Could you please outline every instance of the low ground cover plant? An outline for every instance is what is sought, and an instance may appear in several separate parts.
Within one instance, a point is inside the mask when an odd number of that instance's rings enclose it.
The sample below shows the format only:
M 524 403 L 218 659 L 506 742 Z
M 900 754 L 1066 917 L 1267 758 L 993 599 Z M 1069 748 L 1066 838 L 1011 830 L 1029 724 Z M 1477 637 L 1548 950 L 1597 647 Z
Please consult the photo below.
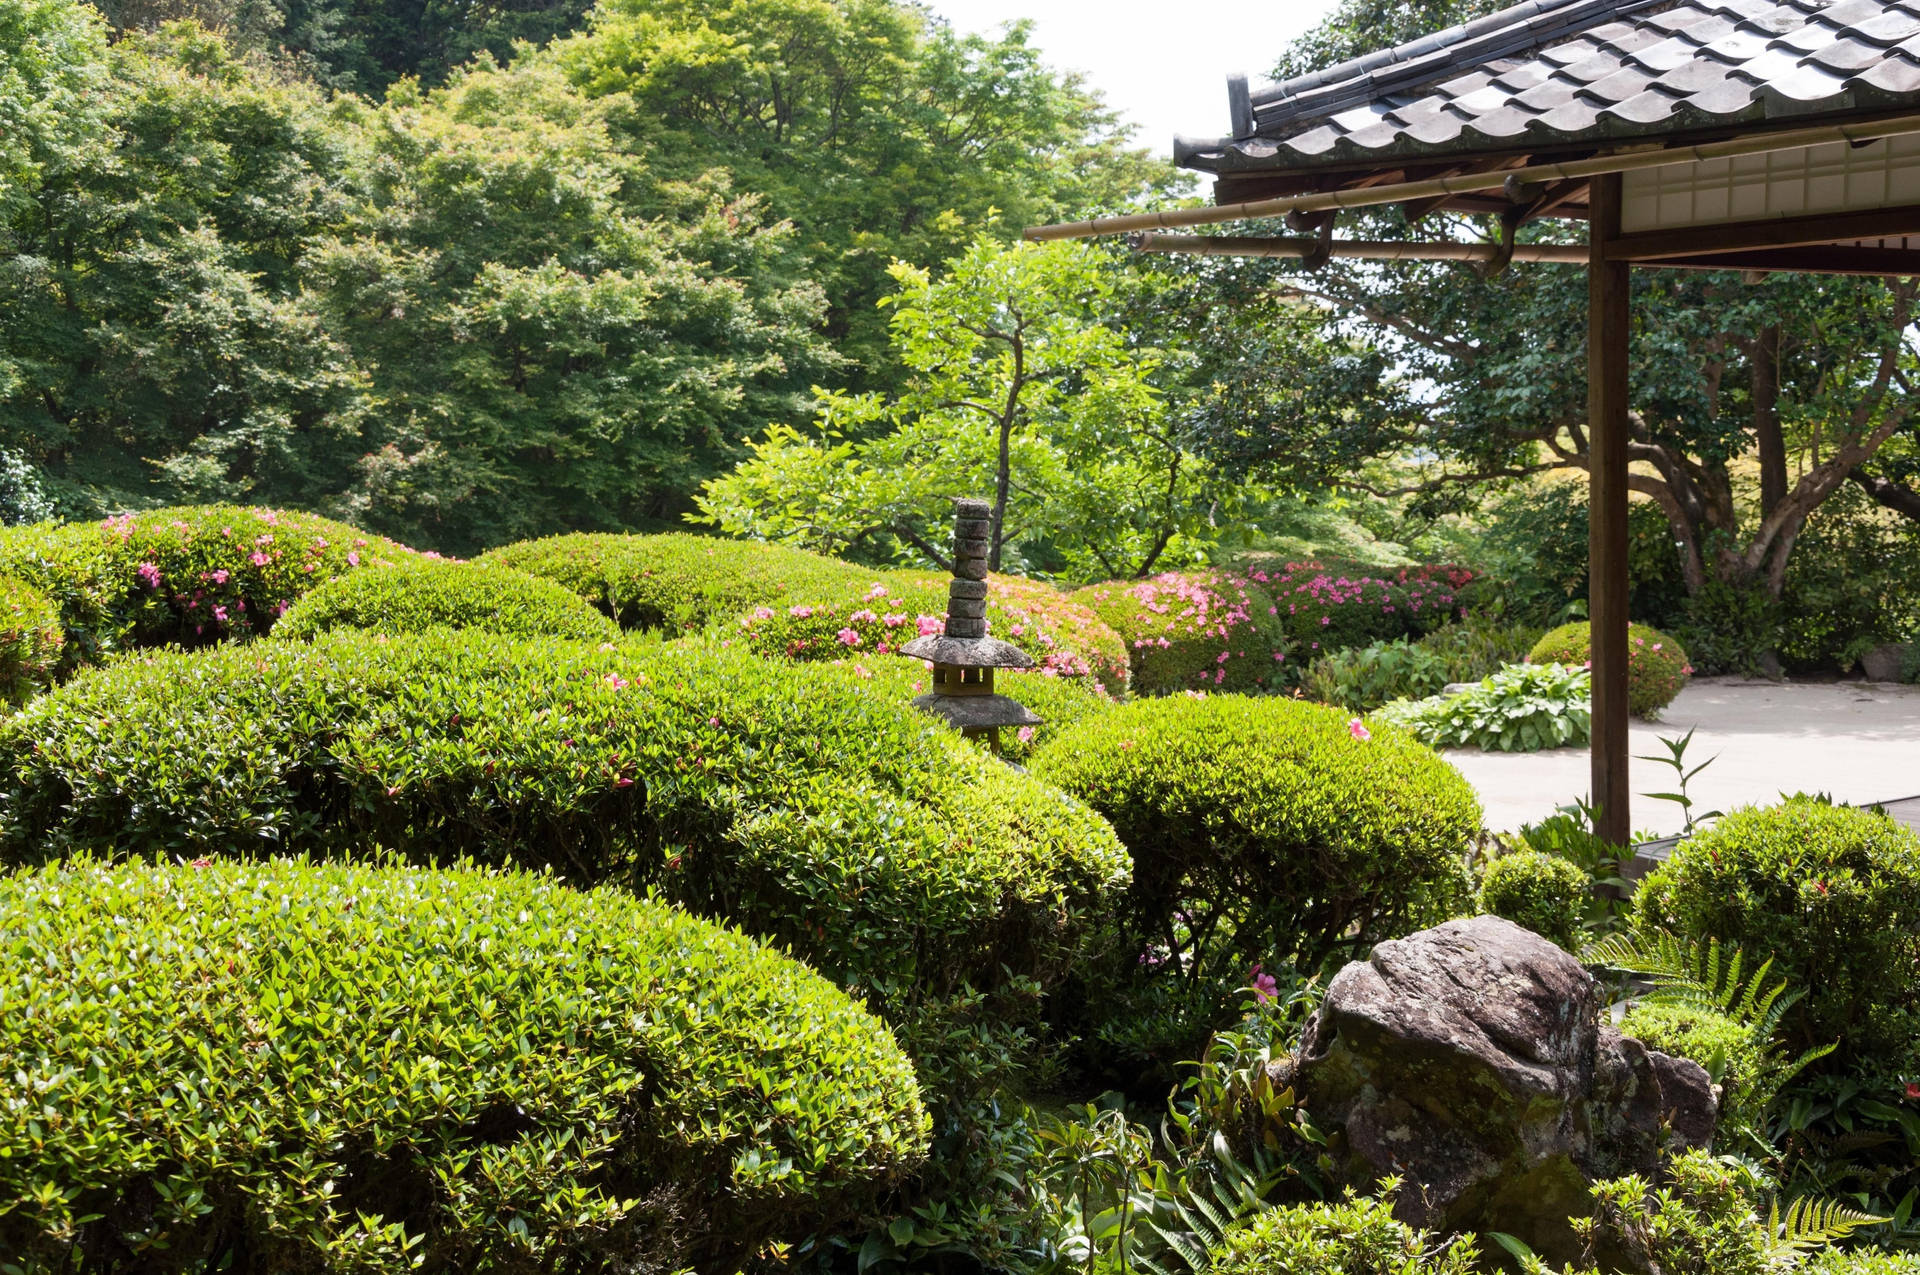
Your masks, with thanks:
M 1914 1042 L 1920 1038 L 1920 837 L 1877 811 L 1838 807 L 1813 798 L 1794 798 L 1774 807 L 1737 810 L 1679 844 L 1670 859 L 1647 876 L 1635 894 L 1632 920 L 1635 932 L 1646 942 L 1665 934 L 1693 941 L 1713 939 L 1739 947 L 1755 960 L 1772 959 L 1774 974 L 1805 993 L 1783 1022 L 1789 1046 L 1797 1050 L 1838 1043 L 1835 1061 L 1850 1061 L 1866 1075 L 1878 1070 L 1900 1075 L 1916 1063 Z
M 1290 653 L 1272 598 L 1251 579 L 1222 571 L 1164 573 L 1143 581 L 1114 581 L 1077 590 L 1070 597 L 1088 608 L 1122 637 L 1129 655 L 1132 690 L 1143 695 L 1162 695 L 1184 690 L 1243 691 L 1279 686 Z
M 363 568 L 392 565 L 416 557 L 408 548 L 344 524 L 307 514 L 232 506 L 190 506 L 123 515 L 97 523 L 37 524 L 0 530 L 0 573 L 20 578 L 46 593 L 58 607 L 73 659 L 85 660 L 107 652 L 164 645 L 196 647 L 263 634 L 305 593 L 333 579 Z
M 1590 675 L 1586 670 L 1555 664 L 1511 665 L 1462 693 L 1389 703 L 1370 717 L 1371 721 L 1404 729 L 1434 748 L 1475 747 L 1491 751 L 1532 751 L 1585 744 L 1591 732 Z
M 733 1269 L 770 1239 L 798 1243 L 868 1208 L 921 1162 L 929 1131 L 910 1065 L 885 1026 L 821 976 L 733 931 L 657 903 L 518 873 L 228 861 L 157 865 L 84 861 L 0 876 L 6 1014 L 0 1017 L 0 1249 L 14 1269 L 324 1271 Z
M 851 588 L 872 578 L 871 569 L 785 546 L 682 533 L 647 535 L 577 533 L 509 544 L 482 555 L 479 561 L 507 566 L 558 583 L 617 622 L 623 628 L 684 633 L 729 620 L 755 605 L 787 605 L 800 595 L 825 588 Z
M 377 571 L 357 572 L 322 585 L 295 604 L 273 629 L 275 637 L 304 640 L 327 631 L 350 629 L 394 635 L 421 633 L 436 627 L 477 630 L 509 636 L 604 641 L 619 638 L 621 631 L 610 619 L 556 583 L 493 564 L 420 561 Z
M 57 608 L 43 592 L 15 578 L 0 575 L 0 701 L 10 705 L 22 704 L 49 685 L 57 674 L 65 644 L 65 636 Z
M 1678 696 L 1693 671 L 1686 652 L 1674 638 L 1638 623 L 1629 627 L 1628 649 L 1629 711 L 1636 717 L 1652 719 Z M 1582 668 L 1590 665 L 1590 625 L 1582 622 L 1560 626 L 1544 635 L 1528 655 L 1529 662 L 1539 664 L 1558 664 Z
M 950 577 L 931 572 L 865 572 L 853 579 L 793 593 L 794 603 L 784 606 L 759 605 L 738 616 L 731 633 L 759 655 L 804 662 L 861 657 L 895 657 L 902 646 L 920 636 L 944 632 Z M 1047 677 L 1090 678 L 1104 690 L 1125 691 L 1123 647 L 1117 634 L 1090 611 L 1044 585 L 997 575 L 990 578 L 986 615 L 989 634 L 1020 646 L 1035 660 L 1038 672 Z M 1117 666 L 1124 671 L 1118 682 L 1108 680 Z
M 1253 966 L 1314 968 L 1331 957 L 1363 951 L 1372 942 L 1451 914 L 1470 894 L 1464 860 L 1480 829 L 1481 810 L 1471 789 L 1453 768 L 1402 732 L 1368 730 L 1345 712 L 1279 698 L 1185 695 L 1133 702 L 1088 719 L 1036 752 L 1033 773 L 1085 801 L 1110 820 L 1133 861 L 1132 883 L 1116 925 L 1110 989 L 1095 997 L 1108 1019 L 1101 1028 L 1116 1047 L 1148 1048 L 1139 1026 L 1159 1012 L 1172 1015 L 1163 1045 L 1191 1049 L 1217 1023 L 1204 1020 L 1256 978 Z

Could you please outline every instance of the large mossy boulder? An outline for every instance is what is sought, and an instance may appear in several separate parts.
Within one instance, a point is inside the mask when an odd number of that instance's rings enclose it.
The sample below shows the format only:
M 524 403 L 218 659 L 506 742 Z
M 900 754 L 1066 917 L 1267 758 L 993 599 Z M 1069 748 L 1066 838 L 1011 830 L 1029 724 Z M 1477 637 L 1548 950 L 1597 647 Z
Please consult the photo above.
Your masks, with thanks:
M 1350 963 L 1336 976 L 1287 1070 L 1316 1124 L 1331 1134 L 1336 1172 L 1362 1190 L 1386 1175 L 1406 1178 L 1395 1213 L 1409 1225 L 1445 1232 L 1477 1230 L 1513 1233 L 1553 1260 L 1576 1261 L 1582 1251 L 1568 1218 L 1586 1213 L 1593 1182 L 1633 1174 L 1656 1176 L 1666 1155 L 1710 1144 L 1716 1117 L 1713 1086 L 1698 1064 L 1653 1052 L 1600 1022 L 1605 999 L 1595 980 L 1569 953 L 1507 920 L 1481 915 L 1377 945 L 1368 961 Z

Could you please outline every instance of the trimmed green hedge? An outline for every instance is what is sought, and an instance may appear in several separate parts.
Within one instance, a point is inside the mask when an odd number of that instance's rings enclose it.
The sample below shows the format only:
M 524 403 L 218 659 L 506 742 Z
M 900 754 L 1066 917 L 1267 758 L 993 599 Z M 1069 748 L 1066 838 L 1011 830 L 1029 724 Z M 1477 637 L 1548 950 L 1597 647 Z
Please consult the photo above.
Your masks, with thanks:
M 16 1270 L 136 1270 L 610 1272 L 692 1265 L 729 1272 L 768 1240 L 799 1241 L 872 1205 L 925 1156 L 929 1128 L 909 1064 L 885 1027 L 814 972 L 723 927 L 613 892 L 580 893 L 534 875 L 272 862 L 110 866 L 84 862 L 0 877 L 0 949 L 6 955 L 0 1041 L 8 1099 L 0 1104 L 0 1250 Z
M 1511 921 L 1571 951 L 1577 951 L 1592 887 L 1587 873 L 1567 860 L 1531 849 L 1520 849 L 1488 864 L 1480 886 L 1479 910 Z
M 732 618 L 756 605 L 782 605 L 811 591 L 862 586 L 875 578 L 873 570 L 784 546 L 679 533 L 644 535 L 577 533 L 507 545 L 484 554 L 478 561 L 503 565 L 553 581 L 596 607 L 627 629 L 689 631 Z
M 44 524 L 0 529 L 0 573 L 21 578 L 46 593 L 57 605 L 75 658 L 84 660 L 108 651 L 165 645 L 199 646 L 266 633 L 293 602 L 317 586 L 362 567 L 389 565 L 414 558 L 413 550 L 338 522 L 305 514 L 229 506 L 190 506 L 127 514 L 97 523 Z
M 1116 581 L 1085 587 L 1068 596 L 1088 608 L 1120 635 L 1129 654 L 1133 690 L 1140 694 L 1159 695 L 1182 690 L 1239 691 L 1279 686 L 1284 662 L 1292 655 L 1272 598 L 1251 579 L 1221 571 L 1161 574 L 1145 581 Z
M 326 631 L 351 629 L 395 635 L 420 633 L 436 627 L 479 630 L 509 636 L 535 637 L 544 636 L 585 641 L 605 641 L 619 638 L 620 630 L 611 620 L 561 586 L 500 565 L 424 561 L 378 571 L 356 572 L 321 586 L 295 604 L 274 628 L 276 637 L 306 640 Z
M 1352 1196 L 1337 1202 L 1280 1207 L 1259 1213 L 1247 1224 L 1229 1231 L 1206 1268 L 1214 1275 L 1474 1275 L 1483 1269 L 1477 1244 L 1472 1236 L 1437 1237 L 1395 1219 L 1391 1201 Z
M 1013 976 L 1052 981 L 1071 965 L 1127 875 L 1126 854 L 1101 818 L 1071 798 L 986 756 L 948 729 L 849 678 L 699 643 L 636 649 L 439 631 L 395 643 L 361 635 L 147 656 L 84 675 L 0 725 L 6 784 L 1 847 L 18 862 L 91 849 L 123 854 L 353 854 L 375 844 L 427 863 L 466 854 L 487 862 L 554 867 L 572 881 L 660 889 L 667 897 L 781 944 L 891 1010 L 970 985 L 987 991 Z
M 0 576 L 0 700 L 10 705 L 23 704 L 51 683 L 60 664 L 65 638 L 57 608 L 43 592 L 13 577 Z
M 1001 756 L 1010 762 L 1023 763 L 1037 750 L 1076 724 L 1113 708 L 1118 702 L 1091 678 L 1052 676 L 1040 671 L 1002 672 L 996 678 L 996 691 L 1028 707 L 1043 720 L 1040 725 L 1002 732 Z M 891 656 L 848 657 L 825 666 L 904 706 L 930 689 L 928 674 L 922 662 Z
M 1651 627 L 1635 624 L 1629 626 L 1629 710 L 1636 717 L 1652 719 L 1679 695 L 1693 671 L 1687 654 L 1677 640 Z M 1528 656 L 1528 662 L 1536 664 L 1558 664 L 1575 668 L 1586 668 L 1590 662 L 1590 625 L 1583 621 L 1560 626 L 1541 637 Z
M 1796 797 L 1776 807 L 1739 809 L 1678 845 L 1670 859 L 1645 877 L 1634 896 L 1633 925 L 1644 939 L 1663 932 L 1695 939 L 1715 938 L 1742 949 L 1753 962 L 1773 958 L 1772 977 L 1806 993 L 1789 1011 L 1784 1026 L 1795 1050 L 1838 1042 L 1842 1057 L 1878 1057 L 1897 1066 L 1910 1059 L 1914 1040 L 1920 1036 L 1920 837 L 1885 815 Z

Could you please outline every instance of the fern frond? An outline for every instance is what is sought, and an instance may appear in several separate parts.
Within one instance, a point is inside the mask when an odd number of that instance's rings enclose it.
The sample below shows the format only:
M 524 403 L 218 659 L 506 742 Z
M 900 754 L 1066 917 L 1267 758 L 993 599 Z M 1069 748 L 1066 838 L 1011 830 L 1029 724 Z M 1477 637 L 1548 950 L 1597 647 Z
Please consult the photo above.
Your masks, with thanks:
M 1778 1198 L 1770 1205 L 1768 1223 L 1769 1259 L 1778 1259 L 1811 1252 L 1843 1239 L 1862 1227 L 1884 1224 L 1891 1219 L 1866 1213 L 1835 1201 L 1803 1197 L 1791 1203 L 1783 1220 L 1780 1214 Z

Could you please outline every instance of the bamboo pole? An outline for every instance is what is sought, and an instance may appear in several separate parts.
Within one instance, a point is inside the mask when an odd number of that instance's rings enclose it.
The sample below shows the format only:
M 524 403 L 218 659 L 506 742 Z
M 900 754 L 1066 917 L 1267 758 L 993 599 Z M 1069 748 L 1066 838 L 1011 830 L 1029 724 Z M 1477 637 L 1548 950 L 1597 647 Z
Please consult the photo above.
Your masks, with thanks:
M 1920 115 L 1909 115 L 1870 123 L 1830 125 L 1696 145 L 1612 153 L 1587 159 L 1355 189 L 1028 227 L 1023 237 L 1034 242 L 1191 227 L 1243 220 L 1272 218 L 1295 212 L 1337 211 L 1489 190 L 1514 182 L 1546 182 L 1584 179 L 1683 164 L 1758 155 L 1842 142 L 1860 143 L 1920 133 Z
M 1129 241 L 1134 250 L 1154 253 L 1305 259 L 1321 242 L 1310 238 L 1235 236 L 1194 236 L 1145 233 L 1133 236 Z M 1499 247 L 1486 243 L 1414 242 L 1333 240 L 1329 246 L 1333 258 L 1391 261 L 1438 261 L 1485 262 L 1497 259 Z M 1590 255 L 1587 245 L 1515 244 L 1511 261 L 1540 263 L 1587 264 Z

